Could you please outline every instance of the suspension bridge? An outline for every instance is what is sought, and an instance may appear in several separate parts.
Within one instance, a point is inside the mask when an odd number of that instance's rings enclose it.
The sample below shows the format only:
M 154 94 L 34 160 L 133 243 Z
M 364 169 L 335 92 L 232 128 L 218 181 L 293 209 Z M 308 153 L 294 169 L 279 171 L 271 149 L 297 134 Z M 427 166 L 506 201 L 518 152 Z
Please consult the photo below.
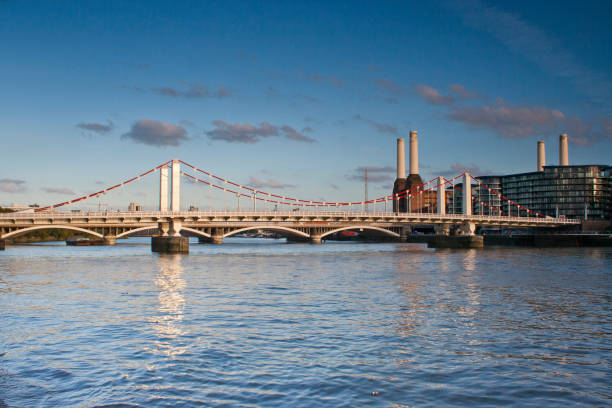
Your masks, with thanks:
M 22 212 L 0 214 L 0 242 L 32 231 L 51 228 L 70 230 L 99 238 L 109 245 L 115 244 L 116 239 L 145 231 L 155 231 L 158 242 L 181 241 L 178 252 L 185 252 L 185 234 L 201 237 L 201 242 L 220 243 L 227 237 L 251 230 L 268 230 L 289 238 L 318 243 L 334 233 L 351 230 L 366 234 L 404 240 L 414 226 L 424 225 L 433 226 L 438 235 L 473 236 L 477 226 L 490 227 L 531 227 L 554 228 L 580 224 L 579 220 L 546 217 L 506 198 L 468 173 L 463 173 L 451 179 L 438 177 L 404 191 L 369 200 L 349 202 L 330 202 L 297 198 L 258 190 L 215 175 L 178 159 L 174 159 L 108 188 L 63 202 Z M 156 173 L 159 173 L 159 210 L 153 211 L 70 211 L 71 206 L 97 198 Z M 214 193 L 223 195 L 224 209 L 202 211 L 181 209 L 181 179 L 206 187 L 212 203 Z M 227 210 L 227 195 L 238 200 L 238 210 Z M 486 201 L 472 194 L 472 188 L 487 192 Z M 165 245 L 157 248 L 162 252 L 174 252 Z M 407 212 L 392 211 L 401 207 L 400 201 Z M 241 198 L 244 206 L 240 210 Z

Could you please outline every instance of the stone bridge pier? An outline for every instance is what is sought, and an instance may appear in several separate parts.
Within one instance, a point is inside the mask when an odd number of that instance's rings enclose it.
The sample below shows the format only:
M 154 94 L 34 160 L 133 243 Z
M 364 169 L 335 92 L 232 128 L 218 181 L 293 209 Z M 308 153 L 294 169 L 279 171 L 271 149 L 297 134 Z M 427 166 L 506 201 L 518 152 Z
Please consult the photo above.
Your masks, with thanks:
M 408 237 L 412 232 L 413 230 L 411 226 L 405 226 L 400 228 L 400 232 L 399 237 L 400 242 L 406 242 L 408 241 Z
M 310 234 L 309 242 L 313 244 L 321 244 L 323 237 L 322 239 L 323 234 L 329 230 L 329 228 L 314 227 L 309 229 L 309 236 Z
M 189 238 L 181 236 L 180 232 L 182 228 L 182 219 L 174 219 L 169 222 L 162 222 L 157 225 L 161 234 L 158 236 L 153 236 L 151 242 L 151 248 L 152 252 L 167 253 L 189 253 Z
M 189 238 L 180 235 L 184 219 L 180 217 L 174 217 L 168 222 L 161 222 L 157 224 L 160 231 L 160 236 L 152 236 L 151 247 L 152 252 L 169 253 L 189 253 Z M 164 165 L 160 170 L 160 193 L 159 210 L 163 212 L 168 211 L 168 205 L 169 181 L 170 183 L 170 210 L 175 214 L 180 211 L 180 161 L 177 159 L 172 159 L 171 174 L 168 178 L 168 166 Z
M 434 227 L 434 228 L 436 235 L 443 235 L 447 236 L 450 235 L 450 225 L 448 224 L 436 224 Z
M 475 223 L 469 222 L 464 222 L 459 226 L 458 231 L 459 235 L 467 236 L 471 236 L 475 235 L 476 226 Z

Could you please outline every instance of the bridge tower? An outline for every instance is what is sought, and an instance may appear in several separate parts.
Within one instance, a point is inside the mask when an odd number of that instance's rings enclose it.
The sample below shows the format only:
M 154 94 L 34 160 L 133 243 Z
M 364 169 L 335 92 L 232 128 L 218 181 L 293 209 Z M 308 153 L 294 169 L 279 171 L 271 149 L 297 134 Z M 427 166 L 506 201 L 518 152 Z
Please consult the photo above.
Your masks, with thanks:
M 160 232 L 160 236 L 153 236 L 151 242 L 151 248 L 153 252 L 168 253 L 189 253 L 189 239 L 180 235 L 184 219 L 173 214 L 170 220 L 158 223 L 158 227 Z M 173 158 L 171 168 L 171 191 L 170 212 L 175 213 L 180 212 L 180 161 Z M 160 170 L 160 211 L 168 211 L 168 165 L 163 165 Z
M 445 182 L 444 177 L 440 176 L 438 177 L 437 200 L 437 213 L 440 214 L 446 214 L 446 207 L 445 186 Z
M 180 211 L 180 162 L 177 158 L 172 161 L 172 172 L 171 185 L 172 189 L 171 204 L 171 211 L 174 212 Z
M 470 175 L 467 171 L 463 176 L 463 190 L 462 195 L 463 195 L 462 199 L 463 215 L 472 215 L 472 204 L 471 183 L 471 179 Z
M 160 169 L 160 190 L 159 211 L 163 212 L 168 211 L 168 165 L 163 165 Z

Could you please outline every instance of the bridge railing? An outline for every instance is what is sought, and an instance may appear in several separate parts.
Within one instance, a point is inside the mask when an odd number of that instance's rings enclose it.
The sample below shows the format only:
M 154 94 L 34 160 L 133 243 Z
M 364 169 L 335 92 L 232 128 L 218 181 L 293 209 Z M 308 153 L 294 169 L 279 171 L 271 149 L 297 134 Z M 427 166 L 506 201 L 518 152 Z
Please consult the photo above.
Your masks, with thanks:
M 123 211 L 81 212 L 62 212 L 16 213 L 6 213 L 0 214 L 0 220 L 39 219 L 65 218 L 69 219 L 90 218 L 128 218 L 183 217 L 315 217 L 345 218 L 350 217 L 373 218 L 382 218 L 390 220 L 425 220 L 449 220 L 483 222 L 499 222 L 503 224 L 510 222 L 518 222 L 536 224 L 580 224 L 581 220 L 574 219 L 507 216 L 422 213 L 369 212 L 337 211 L 222 211 L 139 211 L 135 212 Z

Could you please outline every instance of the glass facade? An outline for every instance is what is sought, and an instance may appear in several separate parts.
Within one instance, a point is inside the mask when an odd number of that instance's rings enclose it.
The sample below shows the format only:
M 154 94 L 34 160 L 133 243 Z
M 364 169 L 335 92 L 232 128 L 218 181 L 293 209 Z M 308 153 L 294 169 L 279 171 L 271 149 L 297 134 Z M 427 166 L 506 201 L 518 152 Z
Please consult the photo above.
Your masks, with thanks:
M 477 178 L 483 183 L 507 198 L 519 204 L 543 215 L 554 217 L 560 216 L 577 219 L 612 219 L 612 170 L 611 166 L 591 165 L 579 166 L 545 166 L 543 171 L 500 176 L 484 176 Z M 479 185 L 474 185 L 472 189 L 473 197 L 477 199 L 473 201 L 473 214 L 487 214 L 496 215 L 500 213 L 506 216 L 508 210 L 506 202 L 499 199 L 498 195 L 493 193 L 488 189 Z M 528 216 L 525 210 L 520 210 L 515 206 L 511 206 L 512 215 Z
M 472 186 L 473 206 L 473 214 L 480 215 L 506 215 L 507 208 L 502 208 L 500 194 L 502 194 L 501 183 L 501 178 L 495 176 L 479 177 L 480 182 L 485 185 L 476 184 Z

